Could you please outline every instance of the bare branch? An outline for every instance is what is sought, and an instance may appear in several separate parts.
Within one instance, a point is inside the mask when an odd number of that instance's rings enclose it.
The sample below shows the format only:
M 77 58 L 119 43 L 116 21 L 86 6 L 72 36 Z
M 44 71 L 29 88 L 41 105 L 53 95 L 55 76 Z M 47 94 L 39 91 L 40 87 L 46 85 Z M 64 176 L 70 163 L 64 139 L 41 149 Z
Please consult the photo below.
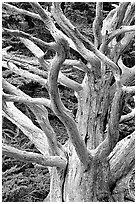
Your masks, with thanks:
M 22 68 L 19 69 L 16 65 L 11 62 L 8 62 L 7 64 L 9 69 L 18 75 L 22 76 L 23 77 L 39 83 L 47 88 L 47 80 L 42 78 L 42 77 L 39 76 L 35 74 L 33 74 L 25 70 L 20 69 Z
M 58 146 L 56 135 L 54 131 L 49 122 L 48 115 L 48 111 L 42 106 L 37 106 L 35 105 L 31 107 L 31 109 L 35 115 L 37 119 L 40 126 L 47 137 L 48 139 L 48 143 L 52 151 L 52 155 L 56 155 L 56 154 L 60 156 L 61 154 L 61 150 Z
M 52 14 L 56 20 L 59 25 L 70 38 L 71 39 L 72 39 L 79 53 L 89 62 L 91 62 L 91 65 L 97 69 L 100 65 L 100 63 L 98 59 L 94 53 L 90 51 L 88 46 L 83 40 L 82 42 L 82 37 L 85 38 L 81 34 L 77 29 L 77 28 L 73 26 L 70 22 L 65 16 L 62 11 L 60 7 L 60 3 L 59 2 L 55 2 L 54 4 L 53 2 Z
M 35 18 L 41 20 L 40 16 L 38 14 L 22 9 L 20 9 L 10 4 L 4 3 L 2 3 L 3 8 L 9 9 L 11 11 L 19 13 L 25 15 Z
M 11 34 L 9 35 L 14 35 L 14 36 L 28 39 L 35 43 L 37 43 L 37 44 L 42 46 L 46 48 L 47 49 L 52 49 L 54 50 L 55 43 L 53 42 L 48 43 L 42 40 L 32 36 L 32 35 L 29 34 L 22 31 L 17 30 L 13 30 L 5 28 L 3 28 L 3 32 L 6 33 Z
M 87 67 L 82 61 L 74 60 L 66 59 L 63 64 L 64 65 L 73 66 L 75 68 L 80 70 L 84 72 L 88 72 L 88 68 Z
M 6 98 L 6 99 L 18 102 L 25 102 L 34 114 L 36 117 L 47 138 L 48 138 L 48 142 L 53 153 L 55 153 L 58 155 L 64 155 L 61 150 L 61 144 L 59 147 L 56 140 L 56 136 L 54 131 L 50 125 L 48 118 L 48 114 L 47 110 L 41 105 L 49 105 L 49 109 L 50 107 L 52 109 L 50 100 L 46 99 L 34 99 L 24 93 L 20 90 L 15 87 L 4 80 L 3 81 L 3 88 L 7 91 L 15 95 L 4 94 L 4 98 Z M 37 101 L 40 106 L 36 105 L 36 103 Z M 18 113 L 23 114 L 24 113 L 20 112 Z M 45 112 L 45 118 L 43 115 Z M 18 109 L 15 108 L 17 111 L 18 112 Z M 25 117 L 27 117 L 26 115 Z M 8 119 L 10 119 L 9 117 Z M 9 115 L 10 117 L 10 114 Z
M 58 81 L 64 85 L 72 89 L 73 90 L 78 92 L 79 91 L 83 89 L 82 85 L 77 82 L 73 81 L 75 80 L 70 79 L 67 77 L 61 72 L 59 72 Z
M 119 36 L 117 35 L 123 34 L 127 32 L 135 31 L 135 25 L 131 26 L 122 26 L 119 28 L 111 32 L 108 36 L 108 42 L 106 43 L 109 43 L 113 38 Z
M 110 118 L 108 122 L 108 133 L 107 131 L 109 145 L 110 151 L 111 152 L 115 146 L 119 138 L 119 122 L 122 112 L 122 105 L 123 97 L 123 93 L 121 85 L 118 85 L 120 86 L 116 88 L 116 90 L 112 103 L 110 115 Z
M 119 58 L 122 54 L 124 52 L 129 49 L 129 45 L 130 47 L 132 42 L 133 43 L 134 38 L 135 40 L 135 32 L 131 31 L 132 32 L 127 32 L 125 33 L 123 38 L 118 42 L 117 41 L 114 48 L 115 49 L 111 52 L 115 54 L 114 55 L 115 62 L 117 62 Z
M 127 10 L 127 8 L 129 4 L 129 2 L 121 2 L 118 8 L 117 13 L 117 18 L 116 16 L 117 20 L 117 21 L 115 29 L 119 28 L 121 26 L 123 22 L 123 20 L 125 16 L 125 14 Z
M 25 97 L 18 95 L 19 96 L 15 95 L 7 94 L 3 93 L 2 98 L 3 100 L 7 101 L 18 102 L 28 104 L 43 105 L 51 109 L 51 103 L 49 99 L 45 98 L 37 98 Z
M 133 94 L 134 96 L 135 92 L 135 86 L 130 86 L 126 87 L 128 86 L 123 86 L 122 88 L 123 92 L 126 92 L 128 94 Z
M 131 25 L 131 22 L 134 20 L 135 16 L 135 2 L 130 2 L 130 3 L 125 14 L 124 20 L 123 21 L 123 25 Z
M 126 115 L 122 115 L 120 121 L 120 123 L 126 122 L 134 118 L 135 116 L 135 110 L 134 108 L 131 112 Z
M 44 69 L 47 67 L 48 67 L 46 62 L 45 61 L 43 57 L 44 56 L 44 52 L 37 47 L 34 43 L 27 39 L 23 39 L 23 37 L 21 40 L 26 46 L 38 59 L 41 65 Z M 78 83 L 73 80 L 70 79 L 60 72 L 59 74 L 58 81 L 68 87 L 76 91 L 78 91 L 82 90 L 82 85 Z
M 133 133 L 125 138 L 119 142 L 117 144 L 113 151 L 109 156 L 108 159 L 109 159 L 111 175 L 112 175 L 111 179 L 112 184 L 116 182 L 120 178 L 126 175 L 131 168 L 135 165 L 135 132 L 133 132 Z
M 66 56 L 68 52 L 68 45 L 66 41 L 59 36 L 58 37 L 58 49 L 56 55 L 53 60 L 52 63 L 51 68 L 48 79 L 49 85 L 49 92 L 51 100 L 51 104 L 53 109 L 55 113 L 60 119 L 64 124 L 67 130 L 69 137 L 70 137 L 79 158 L 84 165 L 87 165 L 89 157 L 88 152 L 84 143 L 84 142 L 80 136 L 75 122 L 66 112 L 62 110 L 62 103 L 59 94 L 57 86 L 57 82 L 58 76 L 59 71 L 62 64 L 65 60 Z
M 20 160 L 24 162 L 34 163 L 39 164 L 43 166 L 48 166 L 52 167 L 55 166 L 61 168 L 65 168 L 66 166 L 66 162 L 61 157 L 57 156 L 44 156 L 41 154 L 30 152 L 25 151 L 21 150 L 18 149 L 5 144 L 4 144 L 2 148 L 2 153 L 5 155 L 16 158 L 18 160 Z
M 135 31 L 135 26 L 134 25 L 132 26 L 122 26 L 119 28 L 113 31 L 109 34 L 107 36 L 106 41 L 105 39 L 101 46 L 100 50 L 101 50 L 102 53 L 103 51 L 106 47 L 113 39 L 121 34 L 123 34 L 127 32 Z
M 130 84 L 131 85 L 133 81 L 134 79 L 135 81 L 135 67 L 131 68 L 126 67 L 123 63 L 121 56 L 118 61 L 118 64 L 122 71 L 121 80 L 120 79 L 121 83 L 122 84 L 128 86 Z
M 43 131 L 34 125 L 30 119 L 18 109 L 16 108 L 12 102 L 5 102 L 7 103 L 3 103 L 3 105 L 4 117 L 5 117 L 11 121 L 14 124 L 21 129 L 24 134 L 33 142 L 38 149 L 43 155 L 49 155 L 49 147 L 48 143 L 47 138 Z
M 103 2 L 97 2 L 96 5 L 96 15 L 95 19 L 93 23 L 93 27 L 94 39 L 94 44 L 96 48 L 97 46 L 97 49 L 100 45 L 102 41 L 102 37 L 101 30 L 103 22 L 103 12 L 102 14 L 103 6 Z
M 61 28 L 65 30 L 65 31 L 74 42 L 77 47 L 77 48 L 81 54 L 87 61 L 91 62 L 91 67 L 94 66 L 95 66 L 97 70 L 97 68 L 99 65 L 97 66 L 97 58 L 98 58 L 106 64 L 108 64 L 114 75 L 116 81 L 119 81 L 120 79 L 120 72 L 119 68 L 115 63 L 102 53 L 98 50 L 95 47 L 90 41 L 80 34 L 80 32 L 73 26 L 72 25 L 64 15 L 61 10 L 59 6 L 59 3 L 55 2 L 57 3 L 54 3 L 54 7 L 53 8 L 52 13 L 54 17 L 57 21 L 57 22 L 61 27 Z M 88 51 L 86 48 L 86 47 L 89 49 Z M 93 52 L 90 52 L 91 51 Z

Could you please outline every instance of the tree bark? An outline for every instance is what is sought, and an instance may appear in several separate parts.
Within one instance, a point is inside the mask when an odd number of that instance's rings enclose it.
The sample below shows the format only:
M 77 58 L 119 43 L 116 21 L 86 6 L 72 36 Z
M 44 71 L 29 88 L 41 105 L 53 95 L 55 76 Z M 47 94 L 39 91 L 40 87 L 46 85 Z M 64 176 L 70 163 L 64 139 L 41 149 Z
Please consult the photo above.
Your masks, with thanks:
M 39 63 L 43 71 L 34 68 L 32 63 L 27 58 L 27 63 L 31 66 L 26 70 L 17 67 L 23 63 L 16 57 L 9 57 L 5 48 L 3 56 L 3 66 L 23 77 L 36 82 L 44 86 L 48 91 L 50 99 L 46 99 L 32 98 L 4 80 L 3 81 L 3 108 L 4 116 L 20 128 L 35 145 L 41 154 L 23 151 L 9 146 L 3 146 L 3 153 L 24 161 L 37 163 L 48 167 L 50 174 L 50 192 L 45 202 L 101 202 L 124 201 L 125 196 L 125 192 L 129 187 L 129 182 L 135 163 L 135 157 L 134 153 L 135 145 L 135 133 L 133 133 L 119 142 L 119 123 L 128 120 L 134 116 L 134 111 L 124 116 L 122 114 L 123 106 L 126 95 L 133 95 L 135 92 L 135 87 L 127 87 L 133 79 L 134 82 L 135 71 L 134 67 L 130 69 L 124 65 L 121 56 L 122 52 L 126 50 L 134 36 L 135 25 L 130 25 L 134 19 L 134 3 L 123 2 L 115 9 L 111 11 L 103 22 L 103 3 L 99 2 L 96 7 L 96 16 L 93 25 L 94 44 L 82 35 L 78 30 L 65 16 L 61 10 L 60 3 L 55 2 L 52 4 L 51 13 L 45 11 L 39 3 L 31 2 L 33 8 L 38 14 L 17 8 L 9 4 L 3 3 L 3 7 L 41 20 L 54 39 L 53 43 L 47 43 L 28 34 L 17 30 L 4 29 L 5 33 L 19 37 L 20 41 L 30 50 L 37 59 L 34 63 Z M 58 87 L 58 82 L 70 88 L 74 91 L 78 101 L 78 109 L 75 121 L 73 114 L 64 105 L 61 100 Z M 65 126 L 69 138 L 65 145 L 61 145 L 58 141 L 55 133 L 49 122 L 46 107 L 50 108 Z M 65 76 L 60 70 L 63 65 L 70 65 L 83 71 L 85 75 L 81 84 L 74 81 Z M 14 102 L 23 102 L 28 106 L 35 116 L 41 128 L 41 129 L 34 125 L 31 120 L 15 107 Z M 77 60 L 70 60 L 69 51 L 70 47 L 79 53 L 88 63 L 85 64 Z M 45 53 L 34 43 L 44 46 L 47 49 L 54 50 L 55 54 L 52 60 L 44 60 Z M 53 18 L 61 28 L 63 32 L 58 29 L 54 23 Z M 135 200 L 130 192 L 130 200 Z M 113 76 L 115 81 L 111 86 Z M 30 73 L 33 69 L 34 73 Z

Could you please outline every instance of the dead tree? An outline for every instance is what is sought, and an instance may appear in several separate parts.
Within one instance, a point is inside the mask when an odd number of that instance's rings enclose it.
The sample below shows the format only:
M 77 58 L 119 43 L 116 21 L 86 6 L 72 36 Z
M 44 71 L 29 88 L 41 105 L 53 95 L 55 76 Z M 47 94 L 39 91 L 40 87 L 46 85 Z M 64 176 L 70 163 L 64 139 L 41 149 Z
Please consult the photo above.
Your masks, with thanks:
M 55 40 L 49 43 L 35 37 L 22 31 L 3 28 L 3 32 L 18 37 L 33 54 L 36 58 L 43 70 L 35 69 L 31 64 L 31 58 L 28 63 L 28 58 L 21 58 L 18 61 L 14 55 L 7 52 L 6 48 L 3 51 L 3 66 L 23 77 L 37 82 L 46 87 L 49 93 L 50 99 L 44 98 L 32 98 L 14 86 L 3 79 L 3 115 L 23 131 L 23 132 L 35 145 L 41 154 L 29 152 L 17 149 L 13 147 L 3 144 L 3 154 L 28 162 L 39 164 L 48 167 L 51 179 L 50 184 L 50 192 L 46 200 L 52 202 L 83 201 L 98 202 L 124 201 L 125 195 L 125 191 L 129 191 L 128 185 L 130 176 L 134 166 L 135 133 L 133 133 L 119 142 L 119 124 L 125 120 L 129 120 L 134 117 L 135 113 L 133 109 L 128 115 L 122 115 L 123 104 L 126 102 L 126 98 L 134 95 L 135 87 L 130 83 L 134 78 L 135 72 L 134 67 L 129 69 L 124 64 L 121 57 L 123 52 L 128 49 L 135 34 L 135 25 L 133 25 L 134 18 L 135 4 L 130 2 L 121 2 L 115 9 L 111 10 L 103 21 L 103 3 L 99 1 L 96 5 L 96 16 L 93 25 L 94 43 L 90 41 L 81 34 L 77 28 L 70 23 L 61 10 L 61 3 L 52 3 L 51 11 L 44 10 L 40 4 L 32 2 L 32 7 L 35 12 L 20 9 L 10 4 L 3 3 L 3 7 L 12 11 L 30 16 L 35 19 L 40 19 Z M 72 112 L 64 106 L 61 100 L 58 88 L 58 83 L 70 88 L 74 91 L 78 101 L 78 107 L 76 119 L 74 119 Z M 63 146 L 58 142 L 54 131 L 50 124 L 46 107 L 50 108 L 65 126 L 69 137 L 68 141 Z M 82 83 L 80 84 L 64 75 L 60 70 L 64 64 L 69 65 L 83 71 L 85 75 Z M 21 102 L 27 105 L 34 114 L 38 121 L 41 129 L 34 125 L 30 119 L 14 106 L 14 102 Z M 55 54 L 54 59 L 44 60 L 44 53 L 40 48 L 41 44 L 48 50 L 54 50 Z M 87 63 L 77 60 L 71 60 L 69 54 L 70 48 L 76 51 L 85 59 Z M 29 63 L 28 70 L 23 70 L 23 64 Z M 128 195 L 134 201 L 133 195 L 129 192 Z M 111 85 L 112 78 L 116 81 Z M 56 27 L 57 23 L 61 30 Z M 33 68 L 34 74 L 30 73 Z

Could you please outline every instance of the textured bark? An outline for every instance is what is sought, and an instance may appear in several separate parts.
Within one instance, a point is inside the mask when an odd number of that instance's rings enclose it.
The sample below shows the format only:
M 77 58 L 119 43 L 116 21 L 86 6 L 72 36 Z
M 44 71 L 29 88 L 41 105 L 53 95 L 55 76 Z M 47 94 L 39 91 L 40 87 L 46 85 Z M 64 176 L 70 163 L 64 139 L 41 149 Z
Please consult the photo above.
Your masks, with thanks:
M 99 2 L 96 7 L 96 16 L 93 24 L 94 44 L 82 35 L 78 30 L 65 16 L 61 10 L 60 3 L 55 2 L 52 4 L 51 13 L 43 9 L 39 3 L 31 2 L 33 8 L 38 14 L 17 8 L 9 4 L 3 3 L 4 8 L 24 14 L 43 21 L 45 27 L 53 37 L 55 41 L 51 43 L 47 43 L 23 32 L 12 30 L 4 29 L 4 32 L 19 37 L 20 41 L 33 53 L 37 60 L 32 63 L 27 58 L 28 71 L 18 67 L 25 62 L 14 56 L 11 60 L 5 48 L 3 54 L 3 66 L 23 77 L 39 83 L 47 88 L 50 99 L 40 99 L 32 98 L 7 82 L 3 78 L 3 106 L 4 116 L 10 120 L 20 128 L 37 147 L 41 154 L 28 153 L 8 146 L 3 146 L 3 153 L 28 162 L 34 162 L 43 165 L 49 166 L 50 176 L 50 192 L 45 202 L 101 202 L 124 201 L 125 195 L 125 191 L 129 188 L 128 184 L 135 164 L 135 157 L 134 153 L 135 145 L 135 133 L 133 133 L 119 142 L 119 123 L 128 120 L 134 116 L 134 111 L 126 115 L 122 115 L 123 106 L 127 96 L 134 95 L 135 91 L 134 85 L 129 87 L 126 85 L 132 85 L 131 81 L 134 81 L 135 71 L 134 67 L 130 69 L 124 65 L 122 60 L 121 55 L 129 46 L 134 35 L 135 26 L 131 25 L 134 18 L 134 3 L 124 2 L 110 12 L 107 17 L 103 20 L 102 13 L 103 4 Z M 58 82 L 70 88 L 74 91 L 78 101 L 78 109 L 75 121 L 73 114 L 64 106 L 59 93 Z M 64 125 L 67 131 L 69 138 L 65 145 L 61 145 L 57 140 L 56 135 L 48 120 L 48 112 L 45 107 L 49 107 Z M 81 70 L 86 74 L 81 84 L 65 76 L 60 70 L 63 65 L 69 65 Z M 26 104 L 34 114 L 41 128 L 36 127 L 29 118 L 16 108 L 12 102 L 22 102 Z M 34 43 L 44 46 L 47 49 L 54 50 L 55 54 L 52 60 L 44 60 L 45 53 Z M 86 60 L 86 64 L 78 60 L 70 60 L 69 51 L 70 47 L 80 54 Z M 42 74 L 40 69 L 32 67 L 35 63 L 40 65 L 43 70 Z M 53 18 L 63 31 L 62 33 L 54 23 Z M 113 76 L 116 81 L 111 85 Z M 131 194 L 129 199 L 134 200 Z M 30 72 L 35 69 L 34 74 Z

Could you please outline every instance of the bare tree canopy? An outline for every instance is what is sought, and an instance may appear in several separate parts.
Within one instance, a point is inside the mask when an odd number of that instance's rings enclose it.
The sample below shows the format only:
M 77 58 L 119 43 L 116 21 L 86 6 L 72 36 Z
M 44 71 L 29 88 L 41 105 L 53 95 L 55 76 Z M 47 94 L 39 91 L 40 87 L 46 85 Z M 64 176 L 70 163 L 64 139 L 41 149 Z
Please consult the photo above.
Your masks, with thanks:
M 103 13 L 104 3 L 100 1 L 96 3 L 95 17 L 91 29 L 93 33 L 93 41 L 88 38 L 83 34 L 79 30 L 65 15 L 63 11 L 61 2 L 53 2 L 47 9 L 40 3 L 30 2 L 31 11 L 17 7 L 11 3 L 3 3 L 2 5 L 4 10 L 22 15 L 32 17 L 34 24 L 36 20 L 40 21 L 47 33 L 52 36 L 52 41 L 48 42 L 33 35 L 27 32 L 15 29 L 3 27 L 3 35 L 12 36 L 25 46 L 31 53 L 34 57 L 26 56 L 10 51 L 11 47 L 3 47 L 2 66 L 4 70 L 9 70 L 13 73 L 23 78 L 39 84 L 46 89 L 48 93 L 48 97 L 32 97 L 30 96 L 3 77 L 2 82 L 3 89 L 2 100 L 3 117 L 6 118 L 18 127 L 36 147 L 39 153 L 19 149 L 8 144 L 4 140 L 2 150 L 3 154 L 21 161 L 47 167 L 50 174 L 50 191 L 45 201 L 56 202 L 124 202 L 126 197 L 129 201 L 134 201 L 134 197 L 129 186 L 129 181 L 133 173 L 135 162 L 135 132 L 131 133 L 124 138 L 120 139 L 120 124 L 134 120 L 135 114 L 134 108 L 127 103 L 130 98 L 134 99 L 135 91 L 135 66 L 129 67 L 124 63 L 123 54 L 133 46 L 135 34 L 135 2 L 125 2 L 117 3 L 115 7 L 104 17 Z M 49 120 L 49 109 L 62 122 L 67 132 L 68 140 L 63 144 L 57 140 L 57 135 Z M 76 115 L 64 104 L 59 91 L 59 85 L 66 87 L 73 91 L 77 100 L 77 111 Z M 78 82 L 65 74 L 62 67 L 70 67 L 82 73 L 82 82 Z M 38 126 L 15 105 L 19 103 L 25 104 L 37 120 Z M 78 54 L 81 58 L 77 59 L 72 57 L 72 51 Z M 52 54 L 50 58 L 46 58 L 46 54 L 50 51 Z M 128 106 L 128 112 L 124 113 L 124 106 Z

